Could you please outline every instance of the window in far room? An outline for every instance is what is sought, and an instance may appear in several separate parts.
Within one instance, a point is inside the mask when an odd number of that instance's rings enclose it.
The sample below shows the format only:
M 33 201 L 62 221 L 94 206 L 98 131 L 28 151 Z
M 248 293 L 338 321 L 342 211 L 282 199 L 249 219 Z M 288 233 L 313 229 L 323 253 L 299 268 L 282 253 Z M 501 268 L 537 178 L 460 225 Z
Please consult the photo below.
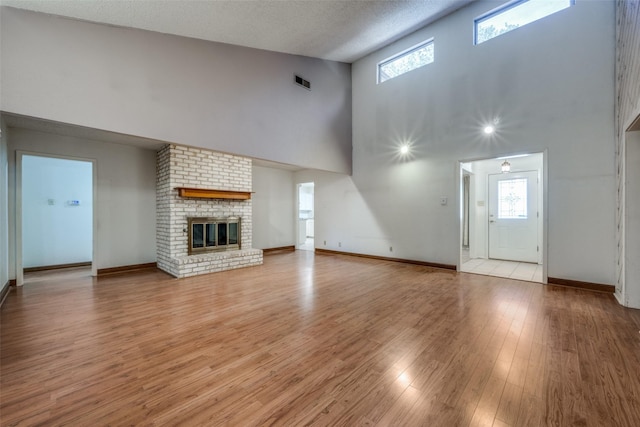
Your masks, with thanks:
M 397 54 L 383 61 L 378 64 L 378 84 L 415 69 L 434 62 L 434 40 L 430 39 L 418 45 Z
M 474 21 L 474 39 L 476 45 L 550 15 L 565 9 L 573 5 L 575 0 L 516 0 L 505 4 L 481 16 Z

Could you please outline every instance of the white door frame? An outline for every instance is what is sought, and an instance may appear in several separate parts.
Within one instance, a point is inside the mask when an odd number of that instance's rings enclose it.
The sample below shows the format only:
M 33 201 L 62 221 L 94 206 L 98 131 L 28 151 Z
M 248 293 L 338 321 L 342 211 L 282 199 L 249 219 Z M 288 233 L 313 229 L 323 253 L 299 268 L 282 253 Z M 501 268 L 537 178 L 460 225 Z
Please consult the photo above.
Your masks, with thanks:
M 637 236 L 637 230 L 640 229 L 640 224 L 635 215 L 640 209 L 640 200 L 637 195 L 637 191 L 633 193 L 633 187 L 637 188 L 637 184 L 640 172 L 633 167 L 633 159 L 637 158 L 640 148 L 640 129 L 636 128 L 640 123 L 633 125 L 640 120 L 640 114 L 638 114 L 624 133 L 621 143 L 621 154 L 622 172 L 621 181 L 618 185 L 624 187 L 620 194 L 620 203 L 621 207 L 620 224 L 621 234 L 617 237 L 620 239 L 618 256 L 619 268 L 615 295 L 619 303 L 626 307 L 640 309 L 640 282 L 636 279 L 640 278 L 640 266 L 637 261 L 640 250 L 640 245 L 637 239 L 630 236 Z
M 300 207 L 300 190 L 303 185 L 308 184 L 313 184 L 314 186 L 314 233 L 315 234 L 315 181 L 307 181 L 305 182 L 296 183 L 295 215 L 295 248 L 298 249 L 301 247 L 300 240 L 300 221 L 299 217 Z M 315 252 L 315 247 L 311 250 Z M 306 240 L 306 232 L 305 234 L 305 242 Z M 315 243 L 315 235 L 313 240 Z
M 456 247 L 458 251 L 457 271 L 461 271 L 462 260 L 461 257 L 462 232 L 462 200 L 463 194 L 462 181 L 463 171 L 462 164 L 484 160 L 496 160 L 501 158 L 526 154 L 542 154 L 543 158 L 542 172 L 541 172 L 543 184 L 541 189 L 543 205 L 542 210 L 543 217 L 542 230 L 542 239 L 540 243 L 540 247 L 542 258 L 543 275 L 542 282 L 547 285 L 548 279 L 548 216 L 549 209 L 548 196 L 548 149 L 541 151 L 534 151 L 514 152 L 501 154 L 490 157 L 474 158 L 460 160 L 455 164 L 456 190 L 456 213 L 458 220 Z M 488 208 L 485 203 L 485 208 Z
M 15 220 L 16 233 L 15 250 L 16 285 L 21 287 L 24 283 L 23 254 L 22 198 L 23 200 L 22 183 L 22 164 L 23 156 L 32 156 L 72 160 L 88 162 L 92 163 L 92 221 L 93 225 L 92 238 L 92 251 L 91 276 L 97 276 L 97 224 L 97 163 L 95 159 L 58 155 L 45 153 L 16 150 L 16 185 L 15 196 L 16 204 L 15 209 L 16 213 Z

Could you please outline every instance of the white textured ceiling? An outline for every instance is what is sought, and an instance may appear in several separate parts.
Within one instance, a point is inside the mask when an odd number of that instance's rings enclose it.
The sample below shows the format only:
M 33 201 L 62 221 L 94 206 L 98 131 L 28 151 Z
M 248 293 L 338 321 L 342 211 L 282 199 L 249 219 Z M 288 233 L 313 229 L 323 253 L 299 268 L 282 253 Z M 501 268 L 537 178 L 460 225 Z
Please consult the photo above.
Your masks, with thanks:
M 473 1 L 471 0 L 0 0 L 1 5 L 24 9 L 94 22 L 141 29 L 249 47 L 350 63 Z

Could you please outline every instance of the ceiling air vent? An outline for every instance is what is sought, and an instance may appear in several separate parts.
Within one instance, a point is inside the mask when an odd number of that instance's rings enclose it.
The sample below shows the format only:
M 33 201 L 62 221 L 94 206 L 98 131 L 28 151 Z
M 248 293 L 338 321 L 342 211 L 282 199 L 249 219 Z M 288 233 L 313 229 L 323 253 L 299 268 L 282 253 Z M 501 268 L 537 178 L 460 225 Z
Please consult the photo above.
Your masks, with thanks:
M 310 82 L 306 80 L 301 77 L 296 75 L 295 78 L 295 83 L 309 90 L 310 90 Z

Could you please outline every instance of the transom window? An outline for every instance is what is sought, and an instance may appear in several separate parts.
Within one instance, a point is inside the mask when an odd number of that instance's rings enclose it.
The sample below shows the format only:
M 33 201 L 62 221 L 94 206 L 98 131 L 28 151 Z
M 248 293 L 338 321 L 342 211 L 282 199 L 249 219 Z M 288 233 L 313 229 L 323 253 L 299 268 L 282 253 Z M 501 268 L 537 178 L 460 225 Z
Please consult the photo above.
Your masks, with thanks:
M 498 183 L 498 219 L 527 219 L 527 178 L 517 178 L 513 179 L 500 180 Z
M 401 75 L 405 73 L 433 62 L 434 60 L 434 41 L 431 39 L 411 48 L 383 61 L 378 64 L 378 84 L 385 81 Z
M 475 44 L 479 44 L 498 36 L 567 8 L 574 4 L 574 0 L 516 0 L 505 4 L 494 10 L 478 18 L 474 21 L 475 33 Z

